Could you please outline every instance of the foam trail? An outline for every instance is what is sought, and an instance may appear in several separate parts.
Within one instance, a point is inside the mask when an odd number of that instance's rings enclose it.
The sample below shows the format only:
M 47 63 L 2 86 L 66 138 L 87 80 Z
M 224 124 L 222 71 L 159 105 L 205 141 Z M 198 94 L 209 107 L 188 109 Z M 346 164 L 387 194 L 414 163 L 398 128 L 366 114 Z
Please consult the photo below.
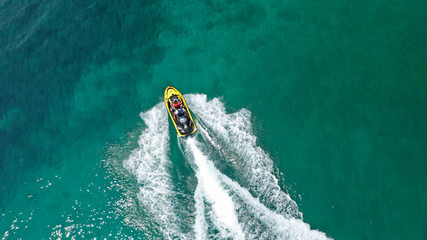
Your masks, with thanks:
M 237 155 L 240 161 L 234 161 L 234 157 L 228 161 L 233 161 L 234 167 L 241 173 L 238 180 L 240 184 L 244 184 L 255 197 L 260 198 L 261 202 L 268 205 L 273 205 L 277 213 L 302 219 L 302 213 L 298 211 L 297 205 L 286 193 L 282 191 L 274 174 L 274 166 L 273 161 L 261 148 L 256 145 L 256 137 L 253 133 L 251 121 L 251 115 L 250 111 L 243 109 L 235 113 L 227 114 L 223 103 L 217 97 L 207 102 L 207 96 L 203 94 L 189 94 L 185 96 L 192 109 L 211 132 L 213 132 L 217 140 L 221 143 L 222 151 L 226 151 L 228 155 Z
M 216 150 L 221 151 L 221 147 L 217 144 L 216 145 L 216 140 L 213 139 L 213 137 L 211 137 L 205 126 L 203 124 L 198 118 L 197 125 L 201 127 L 197 128 L 202 132 L 203 135 Z
M 188 139 L 186 142 L 194 158 L 194 162 L 196 166 L 196 174 L 198 181 L 198 185 L 196 195 L 196 200 L 198 197 L 200 202 L 201 194 L 212 207 L 211 215 L 213 223 L 219 231 L 222 239 L 226 239 L 230 238 L 237 239 L 244 239 L 244 235 L 241 226 L 239 225 L 233 201 L 223 187 L 222 187 L 217 175 L 214 170 L 214 166 L 210 163 L 205 155 L 198 148 L 194 139 Z M 204 218 L 200 216 L 204 213 L 199 212 L 204 210 L 204 207 L 198 207 L 196 215 L 197 217 L 196 222 L 201 224 L 196 228 L 200 228 Z M 204 239 L 204 230 L 196 229 L 197 235 L 200 239 Z M 208 227 L 202 226 L 205 230 Z
M 237 195 L 242 199 L 245 204 L 247 209 L 252 212 L 253 215 L 262 222 L 270 229 L 277 239 L 327 239 L 326 235 L 323 233 L 315 230 L 311 230 L 309 225 L 298 219 L 292 218 L 286 218 L 283 216 L 274 212 L 261 203 L 255 198 L 245 189 L 222 173 L 215 169 L 221 181 L 230 187 L 233 191 Z
M 220 239 L 225 239 L 229 238 L 238 239 L 319 239 L 327 239 L 326 235 L 322 232 L 310 229 L 310 226 L 299 219 L 284 216 L 272 211 L 251 195 L 248 190 L 242 187 L 231 179 L 219 171 L 197 146 L 198 142 L 193 139 L 189 139 L 185 141 L 186 149 L 189 149 L 194 159 L 196 175 L 199 182 L 195 192 L 196 206 L 196 219 L 195 230 L 197 239 L 205 239 L 210 238 L 208 234 L 208 229 L 213 227 L 208 225 L 204 214 L 206 209 L 203 199 L 213 206 L 213 212 L 209 216 L 221 233 Z M 253 228 L 261 228 L 267 229 L 267 231 L 254 233 Z M 245 211 L 236 211 L 237 207 L 240 210 L 244 207 Z M 242 220 L 239 223 L 238 218 Z M 254 226 L 259 224 L 263 226 Z M 241 226 L 247 226 L 243 229 Z
M 195 231 L 196 239 L 207 239 L 207 228 L 208 228 L 205 217 L 204 212 L 205 214 L 205 210 L 202 192 L 202 188 L 198 185 L 195 191 L 195 195 L 196 213 L 195 228 L 194 226 Z
M 302 213 L 298 211 L 297 205 L 280 187 L 277 180 L 273 174 L 274 168 L 273 161 L 260 147 L 256 146 L 256 138 L 253 134 L 251 122 L 251 113 L 245 109 L 228 115 L 223 104 L 217 97 L 208 102 L 205 95 L 186 95 L 186 97 L 194 112 L 202 123 L 198 126 L 206 141 L 222 154 L 222 160 L 217 160 L 231 162 L 234 169 L 241 177 L 239 183 L 222 173 L 208 160 L 211 169 L 211 174 L 216 176 L 221 185 L 226 189 L 236 206 L 236 211 L 246 239 L 327 239 L 326 233 L 310 229 L 310 226 L 302 221 Z M 249 188 L 242 187 L 242 183 Z
M 171 179 L 171 175 L 168 169 L 171 163 L 168 157 L 169 149 L 169 139 L 168 116 L 163 104 L 161 102 L 148 111 L 140 114 L 147 127 L 142 133 L 138 141 L 139 147 L 132 152 L 129 157 L 123 164 L 128 171 L 135 175 L 140 186 L 140 191 L 138 195 L 140 202 L 152 216 L 153 220 L 160 225 L 160 230 L 165 237 L 169 239 L 176 238 L 186 238 L 177 225 L 179 218 L 174 212 L 173 198 L 174 200 L 173 183 Z
M 127 160 L 123 162 L 124 167 L 136 177 L 140 187 L 138 198 L 151 223 L 144 227 L 153 231 L 153 237 L 159 234 L 166 239 L 328 239 L 324 233 L 310 229 L 310 226 L 302 221 L 302 215 L 298 210 L 296 203 L 281 189 L 273 173 L 274 169 L 273 161 L 260 147 L 256 146 L 256 138 L 253 134 L 250 119 L 250 112 L 244 109 L 228 115 L 223 104 L 218 98 L 208 102 L 205 95 L 191 95 L 186 97 L 192 104 L 192 110 L 200 121 L 198 125 L 203 139 L 198 135 L 186 139 L 178 138 L 178 145 L 185 158 L 195 172 L 197 184 L 194 194 L 194 201 L 187 199 L 179 203 L 175 189 L 176 183 L 171 174 L 173 166 L 169 158 L 170 152 L 168 118 L 164 105 L 160 103 L 145 113 L 141 113 L 141 117 L 147 126 L 143 131 L 138 142 L 139 147 L 132 152 Z M 190 211 L 187 217 L 183 217 L 182 204 L 191 204 L 195 212 Z M 231 178 L 224 173 L 233 174 Z M 219 169 L 225 169 L 223 174 Z

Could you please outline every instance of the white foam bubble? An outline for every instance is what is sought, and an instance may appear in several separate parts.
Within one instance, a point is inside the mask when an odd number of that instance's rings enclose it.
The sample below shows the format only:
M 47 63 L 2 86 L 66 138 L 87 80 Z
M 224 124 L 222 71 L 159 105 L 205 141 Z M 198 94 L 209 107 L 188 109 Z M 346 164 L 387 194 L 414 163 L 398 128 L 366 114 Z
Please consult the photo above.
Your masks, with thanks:
M 272 160 L 260 147 L 256 146 L 256 138 L 253 134 L 250 119 L 251 115 L 249 111 L 244 109 L 232 114 L 227 114 L 223 103 L 217 98 L 207 102 L 206 95 L 190 95 L 186 97 L 191 105 L 191 110 L 207 125 L 198 124 L 206 142 L 199 142 L 194 138 L 182 139 L 178 137 L 179 147 L 195 172 L 198 181 L 194 194 L 194 202 L 189 201 L 195 206 L 194 219 L 183 219 L 177 210 L 183 202 L 178 204 L 171 173 L 172 163 L 169 158 L 170 150 L 170 141 L 167 112 L 162 102 L 146 112 L 140 114 L 147 127 L 143 131 L 138 142 L 138 146 L 123 164 L 128 171 L 135 175 L 140 187 L 138 197 L 141 204 L 155 223 L 152 227 L 159 227 L 153 232 L 159 232 L 167 239 L 327 239 L 326 235 L 322 232 L 310 229 L 310 226 L 302 221 L 295 203 L 286 193 L 281 190 L 276 179 L 273 174 L 274 168 Z M 207 145 L 214 146 L 214 151 L 219 151 L 225 159 L 232 155 L 236 164 L 239 164 L 239 175 L 242 175 L 247 184 L 243 185 L 238 181 L 227 176 L 217 169 L 210 157 L 210 151 Z M 181 228 L 180 223 L 185 222 L 186 226 L 193 226 L 194 232 L 189 232 Z
M 273 175 L 274 169 L 273 160 L 260 147 L 256 145 L 256 137 L 253 133 L 251 121 L 251 112 L 245 109 L 242 109 L 235 113 L 227 114 L 224 104 L 217 97 L 207 102 L 207 96 L 203 94 L 189 94 L 185 96 L 192 110 L 214 134 L 214 136 L 223 142 L 222 150 L 227 149 L 231 152 L 237 154 L 241 160 L 239 163 L 239 170 L 241 173 L 241 180 L 245 182 L 251 193 L 256 197 L 261 198 L 263 202 L 269 205 L 273 205 L 278 213 L 291 216 L 298 218 L 302 218 L 302 213 L 298 211 L 297 204 L 280 188 L 277 178 Z
M 222 187 L 217 175 L 214 170 L 215 169 L 211 162 L 209 162 L 205 155 L 197 148 L 196 143 L 194 139 L 188 139 L 186 142 L 194 157 L 194 162 L 197 168 L 196 170 L 196 174 L 198 181 L 198 190 L 206 201 L 210 204 L 213 209 L 211 213 L 212 221 L 220 233 L 220 237 L 224 239 L 230 238 L 237 239 L 244 239 L 244 235 L 241 227 L 238 222 L 233 201 L 224 188 Z M 204 206 L 203 208 L 198 208 L 198 210 L 204 210 Z M 197 215 L 201 215 L 203 213 L 197 213 Z
M 196 217 L 194 229 L 195 231 L 196 239 L 200 240 L 205 239 L 207 239 L 207 228 L 208 228 L 205 217 L 205 210 L 203 197 L 202 192 L 202 188 L 199 184 L 196 188 L 194 198 L 195 198 L 196 212 Z
M 278 214 L 269 209 L 264 205 L 257 199 L 252 196 L 247 190 L 229 178 L 225 175 L 216 170 L 220 180 L 231 188 L 235 194 L 243 200 L 242 203 L 246 206 L 243 206 L 251 212 L 251 213 L 271 230 L 276 239 L 328 239 L 324 233 L 315 230 L 311 230 L 309 225 L 305 223 L 301 220 L 290 217 L 291 218 L 286 218 L 285 216 Z
M 310 229 L 310 226 L 301 220 L 279 214 L 271 210 L 261 203 L 258 199 L 253 197 L 249 191 L 219 171 L 213 164 L 197 146 L 198 142 L 193 139 L 189 139 L 185 141 L 186 147 L 193 156 L 187 160 L 194 161 L 196 174 L 199 182 L 195 192 L 196 206 L 196 219 L 195 230 L 197 239 L 206 239 L 212 237 L 208 235 L 208 229 L 214 227 L 220 232 L 220 236 L 214 236 L 211 238 L 228 239 L 327 239 L 326 235 L 322 232 Z M 206 209 L 205 204 L 209 204 L 213 209 L 208 216 L 215 226 L 209 226 L 205 218 L 205 213 Z
M 170 138 L 169 133 L 167 113 L 163 103 L 159 103 L 149 111 L 139 114 L 147 126 L 143 131 L 138 141 L 139 147 L 132 152 L 128 159 L 124 161 L 123 166 L 130 172 L 135 175 L 140 186 L 140 191 L 138 195 L 140 202 L 147 210 L 148 214 L 150 214 L 155 222 L 160 225 L 160 230 L 165 237 L 170 239 L 175 238 L 183 239 L 188 237 L 181 232 L 177 223 L 179 219 L 174 210 L 174 200 L 177 196 L 174 196 L 173 185 L 169 169 L 171 163 L 168 157 L 170 147 L 169 142 Z
M 241 162 L 240 174 L 245 175 L 250 191 L 216 169 L 210 161 L 210 175 L 215 176 L 217 180 L 223 187 L 228 189 L 228 194 L 236 205 L 236 211 L 244 232 L 246 239 L 327 239 L 326 235 L 322 232 L 310 229 L 310 226 L 302 221 L 302 215 L 298 210 L 296 203 L 286 193 L 281 190 L 273 173 L 274 168 L 273 161 L 260 147 L 256 146 L 256 138 L 253 134 L 250 120 L 251 114 L 248 110 L 244 109 L 232 114 L 227 114 L 223 103 L 217 98 L 207 101 L 206 95 L 185 95 L 194 112 L 211 131 L 205 130 L 203 124 L 198 127 L 204 135 L 212 133 L 217 138 L 223 141 L 214 145 L 222 145 L 214 148 L 227 149 L 238 155 Z M 266 207 L 266 203 L 274 206 L 275 211 Z M 212 145 L 212 135 L 205 138 Z

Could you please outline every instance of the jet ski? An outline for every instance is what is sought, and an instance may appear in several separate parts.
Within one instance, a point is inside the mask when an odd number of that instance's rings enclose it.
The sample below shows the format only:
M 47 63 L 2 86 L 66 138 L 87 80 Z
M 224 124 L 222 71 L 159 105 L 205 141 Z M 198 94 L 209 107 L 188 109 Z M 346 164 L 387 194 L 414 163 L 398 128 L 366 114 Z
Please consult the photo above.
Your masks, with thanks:
M 183 96 L 178 90 L 170 86 L 166 88 L 164 96 L 165 104 L 170 116 L 173 123 L 179 136 L 181 137 L 185 137 L 189 136 L 193 134 L 197 131 L 197 128 L 187 105 Z

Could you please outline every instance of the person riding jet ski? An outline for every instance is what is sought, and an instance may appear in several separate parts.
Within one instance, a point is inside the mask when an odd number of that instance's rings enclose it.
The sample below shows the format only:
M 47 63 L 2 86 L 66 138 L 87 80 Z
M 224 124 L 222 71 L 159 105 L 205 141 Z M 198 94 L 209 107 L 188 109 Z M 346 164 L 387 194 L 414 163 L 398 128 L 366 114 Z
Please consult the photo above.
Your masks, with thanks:
M 175 117 L 178 117 L 176 118 L 178 121 L 178 118 L 185 118 L 186 116 L 186 110 L 178 103 L 176 106 L 174 103 L 174 113 Z
M 174 99 L 171 105 L 171 111 L 174 116 L 174 118 L 175 120 L 176 110 L 181 107 L 181 103 L 176 99 Z
M 176 108 L 181 105 L 178 101 L 177 99 L 174 99 L 173 103 L 173 107 Z
M 185 108 L 177 101 L 175 102 L 174 100 L 174 111 L 173 111 L 176 122 L 181 124 L 185 131 L 187 131 L 188 127 L 188 122 L 187 124 L 188 116 L 188 115 Z

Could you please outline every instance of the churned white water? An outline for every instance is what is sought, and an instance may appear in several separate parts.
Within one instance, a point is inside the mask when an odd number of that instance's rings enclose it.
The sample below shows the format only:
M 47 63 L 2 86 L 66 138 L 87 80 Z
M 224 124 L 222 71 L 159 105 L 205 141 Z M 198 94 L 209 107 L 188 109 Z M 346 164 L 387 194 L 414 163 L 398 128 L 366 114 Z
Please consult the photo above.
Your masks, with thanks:
M 193 194 L 193 200 L 187 203 L 194 205 L 194 213 L 187 215 L 192 217 L 185 219 L 179 215 L 174 186 L 171 173 L 173 166 L 171 159 L 175 157 L 170 154 L 170 137 L 167 112 L 162 102 L 146 112 L 140 114 L 147 126 L 140 136 L 139 145 L 124 163 L 125 168 L 135 176 L 140 186 L 139 199 L 142 205 L 158 225 L 164 238 L 169 239 L 328 239 L 324 233 L 310 228 L 309 224 L 303 222 L 302 215 L 298 210 L 296 203 L 280 187 L 278 181 L 274 175 L 274 164 L 272 159 L 257 145 L 250 120 L 252 114 L 245 108 L 235 113 L 227 114 L 223 103 L 217 98 L 207 101 L 206 95 L 186 95 L 186 98 L 192 112 L 199 121 L 199 135 L 177 140 L 185 161 L 193 168 L 197 182 Z M 238 171 L 239 179 L 233 179 L 220 171 L 216 164 L 221 161 L 231 161 Z M 190 225 L 193 231 L 183 233 L 181 225 Z
M 159 229 L 166 238 L 185 238 L 186 236 L 180 230 L 177 224 L 180 216 L 175 213 L 173 184 L 170 172 L 171 163 L 168 155 L 170 149 L 169 142 L 170 138 L 168 124 L 168 116 L 163 103 L 159 103 L 149 111 L 139 114 L 147 126 L 140 136 L 138 143 L 139 147 L 133 151 L 129 157 L 124 163 L 124 167 L 135 176 L 140 186 L 140 190 L 138 197 L 142 206 L 144 206 L 155 222 L 160 225 Z

